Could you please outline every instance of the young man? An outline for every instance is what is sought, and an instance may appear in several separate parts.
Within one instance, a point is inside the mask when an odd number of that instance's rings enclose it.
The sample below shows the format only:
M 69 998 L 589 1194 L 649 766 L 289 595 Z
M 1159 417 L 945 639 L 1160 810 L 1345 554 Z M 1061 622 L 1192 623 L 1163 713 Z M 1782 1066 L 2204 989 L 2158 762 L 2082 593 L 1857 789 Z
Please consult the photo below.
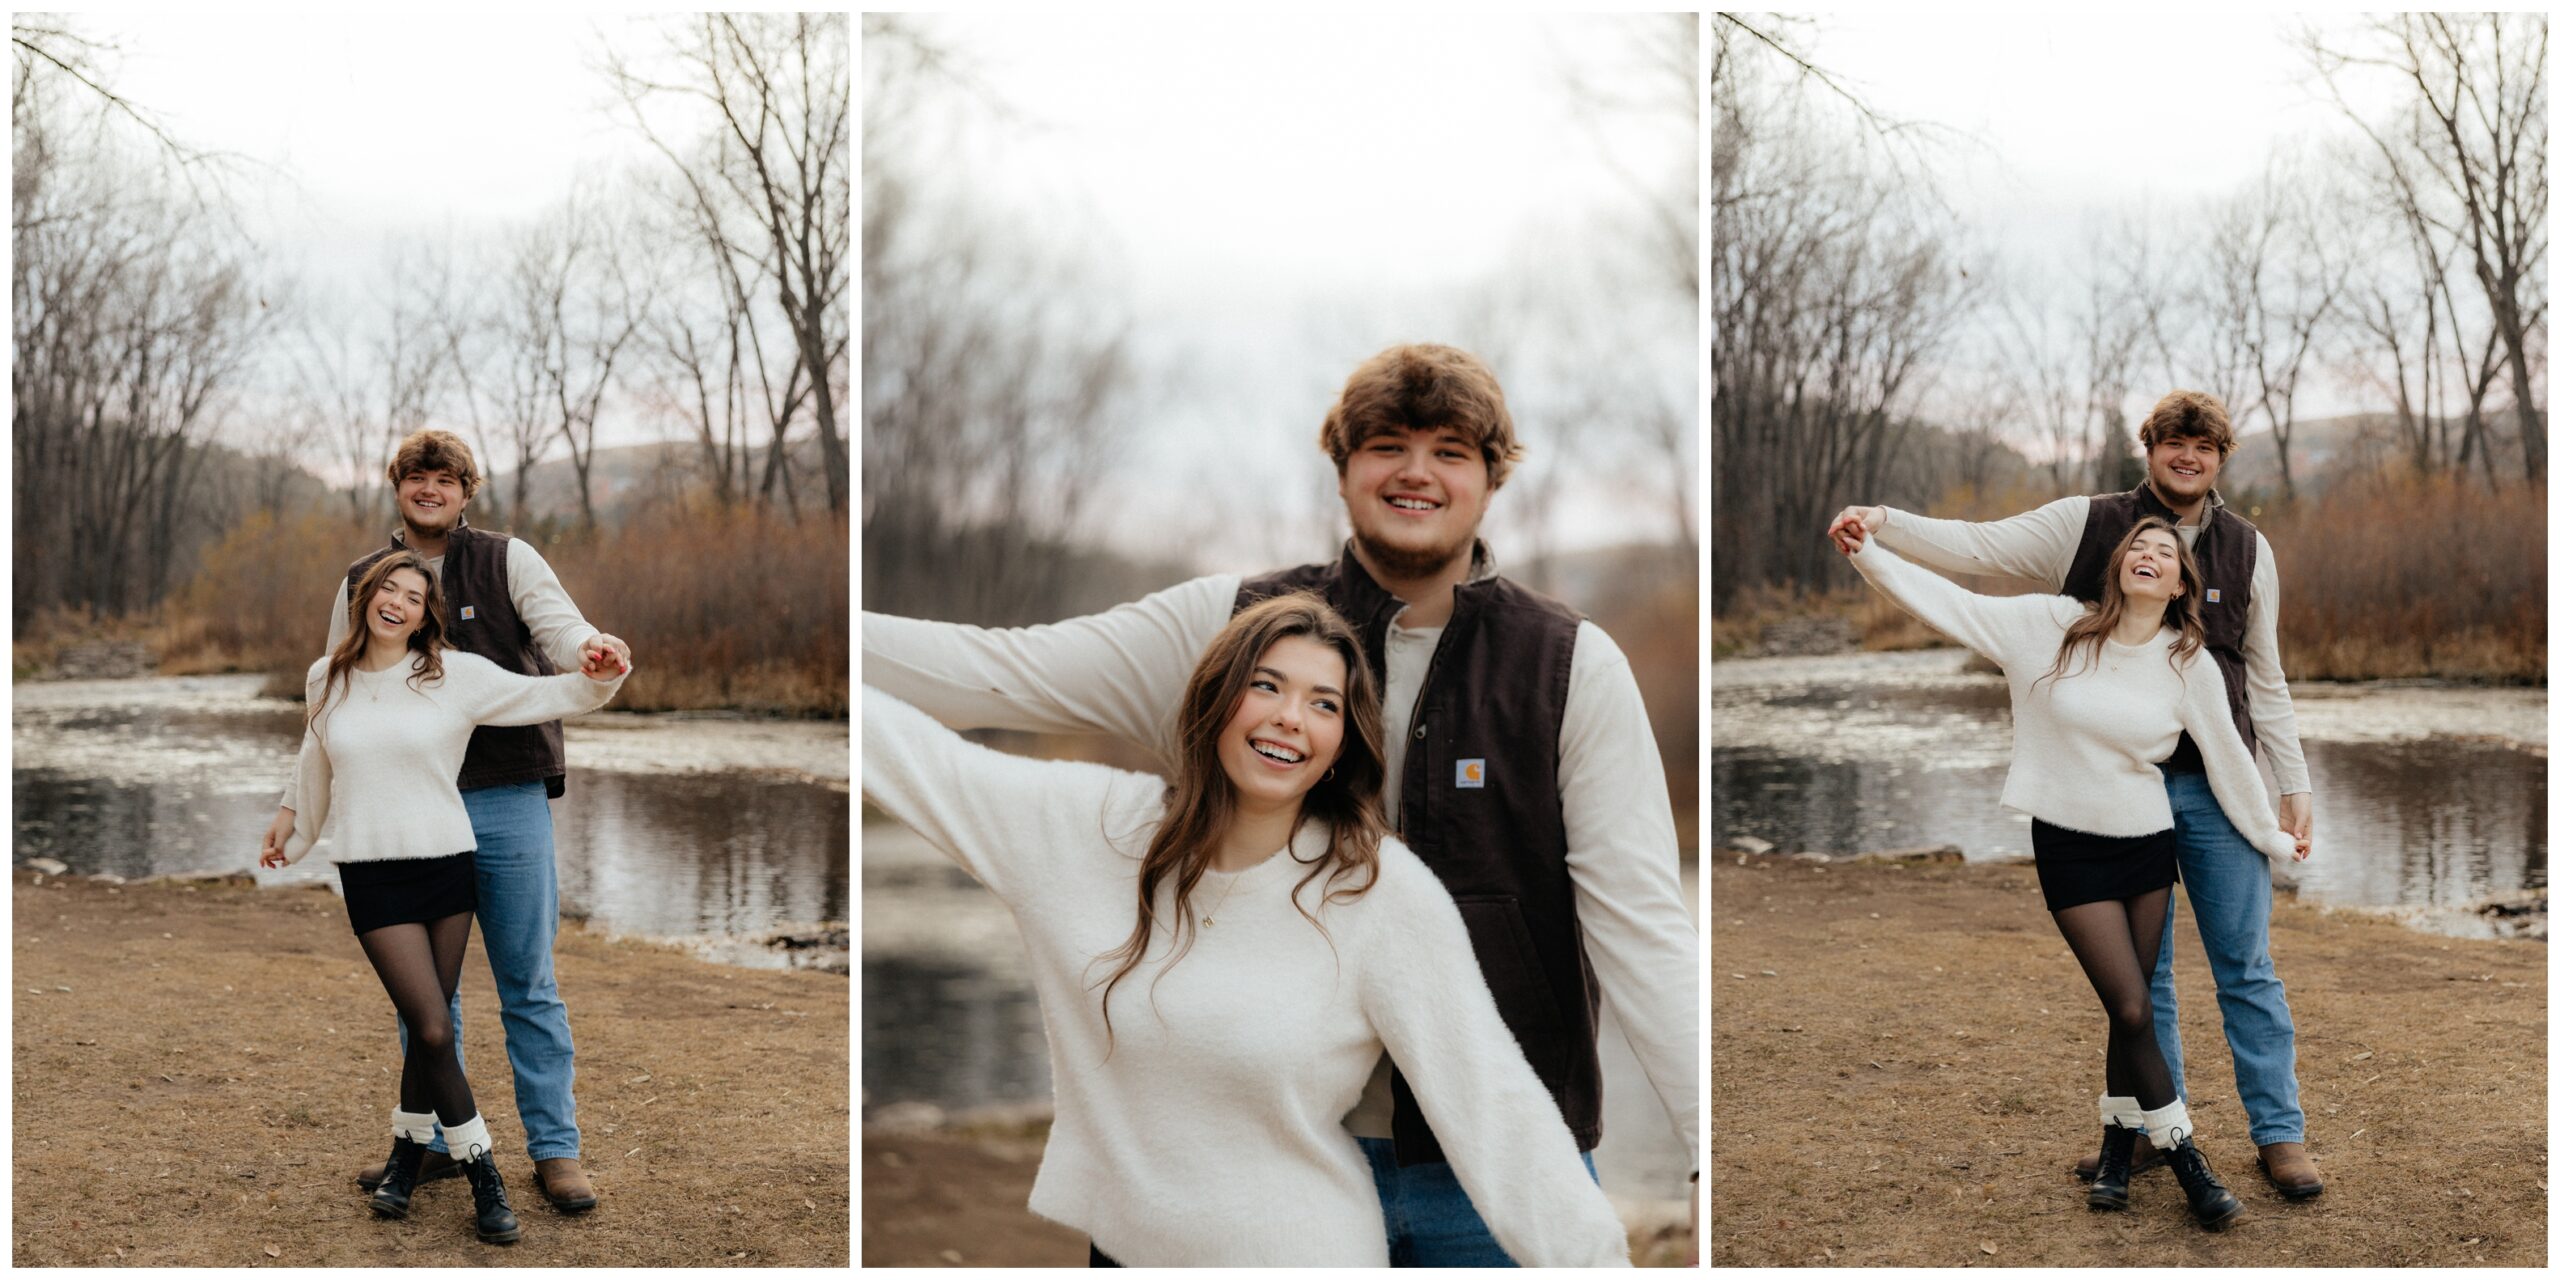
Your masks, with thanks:
M 1906 557 L 1945 572 L 2007 575 L 2094 603 L 2102 592 L 2104 566 L 2115 545 L 2141 516 L 2172 519 L 2198 561 L 2206 591 L 2203 612 L 2206 652 L 2219 664 L 2242 739 L 2265 752 L 2277 778 L 2282 829 L 2307 841 L 2312 827 L 2310 784 L 2277 645 L 2278 582 L 2274 555 L 2264 536 L 2225 504 L 2213 487 L 2236 442 L 2224 406 L 2209 394 L 2180 390 L 2161 399 L 2139 428 L 2148 463 L 2148 481 L 2125 493 L 2065 498 L 2004 521 L 1977 523 L 1931 519 L 1884 507 L 1849 507 L 1833 520 L 1829 534 L 1847 549 L 1871 534 Z M 2293 1021 L 2269 952 L 2272 868 L 2235 830 L 2214 799 L 2194 744 L 2184 737 L 2162 768 L 2175 814 L 2179 868 L 2210 963 L 2239 1090 L 2266 1177 L 2290 1200 L 2317 1197 L 2325 1187 L 2306 1149 L 2295 1069 Z M 2186 1096 L 2172 965 L 2173 899 L 2158 955 L 2151 991 L 2156 1035 L 2182 1097 Z M 2159 1163 L 2147 1139 L 2140 1139 L 2135 1170 Z M 2094 1156 L 2077 1168 L 2084 1180 L 2094 1175 Z
M 1358 628 L 1384 691 L 1387 819 L 1455 897 L 1499 1009 L 1586 1152 L 1600 1140 L 1600 1086 L 1595 1031 L 1599 999 L 1613 1003 L 1643 1069 L 1670 1113 L 1694 1172 L 1697 1152 L 1698 935 L 1682 899 L 1677 846 L 1662 765 L 1627 660 L 1608 635 L 1569 609 L 1501 578 L 1476 532 L 1490 498 L 1522 455 L 1498 383 L 1475 357 L 1443 345 L 1395 346 L 1358 367 L 1323 423 L 1319 441 L 1334 463 L 1353 536 L 1340 559 L 1248 578 L 1222 574 L 1193 580 L 1093 617 L 1001 632 L 865 613 L 863 678 L 955 727 L 1111 733 L 1173 759 L 1172 721 L 1187 679 L 1211 637 L 1246 603 L 1290 590 L 1315 590 Z M 1396 1265 L 1511 1265 L 1453 1178 L 1429 1124 L 1392 1062 L 1383 1058 L 1345 1123 L 1372 1163 Z
M 574 1047 L 551 965 L 559 903 L 549 800 L 564 792 L 565 762 L 561 724 L 555 721 L 537 727 L 476 729 L 458 782 L 474 828 L 479 927 L 499 996 L 517 1103 L 542 1194 L 568 1213 L 593 1209 L 597 1195 L 581 1164 L 573 1094 Z M 574 666 L 592 672 L 630 661 L 625 642 L 589 626 L 541 556 L 522 540 L 469 527 L 463 511 L 483 480 L 467 445 L 449 432 L 429 429 L 405 438 L 388 468 L 402 525 L 386 546 L 353 562 L 336 591 L 323 652 L 331 652 L 346 637 L 349 586 L 377 559 L 403 547 L 421 553 L 438 576 L 448 604 L 448 642 L 521 674 L 551 674 Z M 279 851 L 293 830 L 299 783 L 291 778 L 264 844 Z M 421 1182 L 460 1175 L 439 1132 L 419 1176 Z M 367 1190 L 381 1180 L 378 1166 L 357 1176 Z M 458 993 L 451 1011 L 457 1027 L 462 1017 Z

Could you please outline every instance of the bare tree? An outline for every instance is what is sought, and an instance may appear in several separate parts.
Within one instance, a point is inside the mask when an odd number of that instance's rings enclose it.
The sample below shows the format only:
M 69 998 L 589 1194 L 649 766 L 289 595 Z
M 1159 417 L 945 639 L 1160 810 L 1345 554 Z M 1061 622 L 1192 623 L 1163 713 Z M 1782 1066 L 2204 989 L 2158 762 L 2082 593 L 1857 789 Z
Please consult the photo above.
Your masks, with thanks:
M 2533 383 L 2540 334 L 2546 319 L 2547 109 L 2544 75 L 2549 37 L 2546 14 L 2393 14 L 2369 20 L 2359 38 L 2337 39 L 2315 32 L 2304 37 L 2305 48 L 2342 109 L 2375 147 L 2393 159 L 2391 170 L 2410 195 L 2409 211 L 2452 237 L 2483 297 L 2505 356 L 2498 362 L 2508 377 L 2527 480 L 2541 475 L 2545 433 Z M 2402 106 L 2388 114 L 2360 111 L 2340 85 L 2343 75 L 2374 72 L 2403 89 Z
M 655 77 L 624 56 L 611 56 L 607 71 L 640 131 L 681 173 L 702 216 L 701 227 L 720 249 L 751 257 L 758 288 L 770 287 L 797 354 L 799 370 L 768 403 L 777 410 L 796 405 L 802 380 L 813 414 L 829 511 L 844 511 L 850 468 L 839 413 L 849 382 L 850 326 L 843 314 L 851 251 L 850 35 L 841 14 L 707 14 L 689 18 L 669 33 L 677 70 Z M 666 136 L 650 116 L 651 99 L 664 94 L 707 106 L 716 124 L 711 138 L 695 146 Z M 752 242 L 724 219 L 723 206 L 739 211 L 755 230 Z M 768 461 L 768 488 L 785 452 L 779 428 Z M 733 268 L 740 283 L 752 273 Z
M 88 76 L 60 77 L 46 71 L 78 66 L 32 48 L 27 26 L 16 24 L 19 55 L 13 85 L 13 397 L 15 624 L 22 627 L 36 609 L 67 604 L 119 613 L 154 602 L 169 588 L 184 522 L 182 511 L 201 477 L 207 443 L 224 416 L 229 395 L 270 314 L 258 301 L 247 253 L 227 223 L 171 197 L 116 133 L 115 122 L 136 110 Z

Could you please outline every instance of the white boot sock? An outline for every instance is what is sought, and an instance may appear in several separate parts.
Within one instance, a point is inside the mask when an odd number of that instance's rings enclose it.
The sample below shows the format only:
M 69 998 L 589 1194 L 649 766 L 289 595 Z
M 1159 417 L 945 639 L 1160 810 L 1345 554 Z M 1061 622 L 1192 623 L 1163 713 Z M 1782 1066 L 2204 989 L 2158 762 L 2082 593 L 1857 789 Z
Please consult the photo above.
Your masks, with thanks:
M 2100 1100 L 2102 1128 L 2110 1126 L 2140 1130 L 2144 1127 L 2144 1115 L 2135 1097 L 2102 1094 Z
M 2143 1127 L 2157 1148 L 2164 1151 L 2186 1144 L 2192 1133 L 2192 1125 L 2183 1099 L 2175 1099 L 2160 1109 L 2140 1111 Z
M 431 1143 L 434 1137 L 435 1117 L 432 1112 L 409 1112 L 395 1106 L 391 1113 L 391 1127 L 395 1135 L 406 1137 L 414 1143 L 423 1146 Z
M 446 1125 L 446 1139 L 449 1152 L 456 1161 L 470 1161 L 487 1155 L 492 1149 L 490 1135 L 482 1117 L 476 1112 L 469 1120 L 459 1125 Z

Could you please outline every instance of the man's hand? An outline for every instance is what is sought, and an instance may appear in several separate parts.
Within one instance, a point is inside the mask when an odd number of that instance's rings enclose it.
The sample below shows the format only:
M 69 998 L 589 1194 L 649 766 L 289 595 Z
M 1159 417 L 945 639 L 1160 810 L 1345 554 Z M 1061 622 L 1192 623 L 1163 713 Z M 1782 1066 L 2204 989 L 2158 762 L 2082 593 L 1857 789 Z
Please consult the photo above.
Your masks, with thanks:
M 1862 548 L 1865 538 L 1884 524 L 1886 516 L 1884 507 L 1852 506 L 1843 509 L 1827 529 L 1827 535 L 1843 554 L 1853 554 Z
M 280 806 L 274 818 L 262 837 L 261 852 L 261 866 L 281 866 L 285 845 L 293 832 L 296 820 L 296 812 L 291 808 Z M 277 859 L 273 864 L 266 861 L 270 857 Z
M 2295 838 L 2296 850 L 2294 857 L 2297 862 L 2309 857 L 2313 826 L 2312 797 L 2308 791 L 2281 795 L 2279 806 L 2279 827 Z
M 630 668 L 630 653 L 627 644 L 619 638 L 608 634 L 599 633 L 585 641 L 581 647 L 582 672 L 593 679 L 608 679 L 616 675 L 627 673 Z

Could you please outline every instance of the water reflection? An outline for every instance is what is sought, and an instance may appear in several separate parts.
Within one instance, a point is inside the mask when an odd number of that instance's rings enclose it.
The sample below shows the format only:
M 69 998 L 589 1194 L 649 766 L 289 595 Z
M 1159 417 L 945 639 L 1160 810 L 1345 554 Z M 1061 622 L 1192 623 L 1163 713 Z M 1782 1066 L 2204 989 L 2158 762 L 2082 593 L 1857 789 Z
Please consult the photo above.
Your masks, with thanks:
M 2004 684 L 1997 676 L 1963 673 L 1962 655 L 1939 652 L 1718 665 L 1710 794 L 1712 838 L 1721 846 L 1749 836 L 1787 850 L 1845 854 L 1953 843 L 1973 860 L 2029 856 L 2028 819 L 1998 807 L 2012 740 Z M 2407 910 L 2428 927 L 2456 927 L 2423 911 L 2547 886 L 2547 763 L 2539 746 L 2541 691 L 2398 686 L 2298 687 L 2296 693 L 2315 801 L 2314 858 L 2277 870 L 2311 902 Z
M 666 938 L 731 939 L 849 919 L 851 799 L 846 790 L 814 782 L 798 768 L 842 738 L 841 726 L 706 724 L 619 717 L 610 726 L 586 725 L 571 755 L 606 765 L 574 769 L 568 796 L 553 805 L 563 912 L 614 933 Z M 298 707 L 255 696 L 257 677 L 214 677 L 31 686 L 20 691 L 13 719 L 15 859 L 52 858 L 76 873 L 139 877 L 250 871 L 301 728 Z M 841 949 L 815 956 L 742 945 L 719 952 L 730 963 L 842 965 Z M 268 881 L 336 880 L 327 865 L 309 863 L 259 876 Z M 631 761 L 680 761 L 686 772 L 634 770 Z

